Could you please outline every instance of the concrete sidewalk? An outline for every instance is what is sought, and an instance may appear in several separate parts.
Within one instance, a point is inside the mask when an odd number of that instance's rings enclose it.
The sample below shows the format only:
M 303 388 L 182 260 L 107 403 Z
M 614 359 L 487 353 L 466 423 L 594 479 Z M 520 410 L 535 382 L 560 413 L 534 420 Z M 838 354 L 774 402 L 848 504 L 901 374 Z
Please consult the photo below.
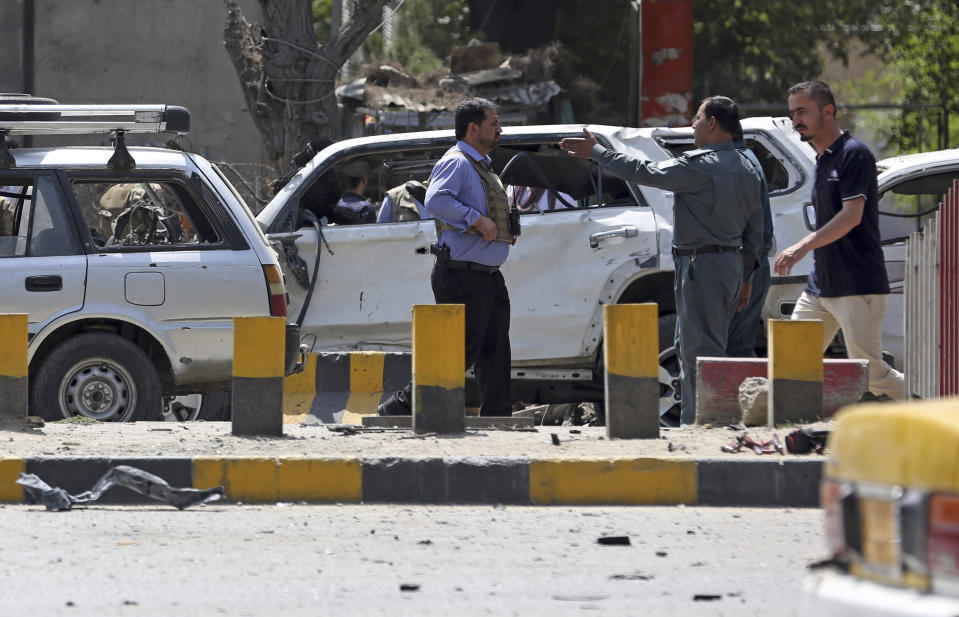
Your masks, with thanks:
M 603 428 L 545 426 L 530 430 L 470 430 L 459 436 L 415 435 L 407 429 L 358 429 L 354 427 L 285 425 L 283 437 L 233 437 L 230 423 L 139 423 L 125 424 L 84 424 L 52 423 L 36 430 L 0 430 L 0 502 L 24 503 L 24 492 L 15 482 L 20 472 L 34 473 L 49 484 L 75 494 L 87 490 L 113 465 L 131 465 L 162 477 L 173 486 L 203 488 L 223 485 L 229 501 L 246 503 L 283 502 L 336 502 L 481 504 L 633 504 L 816 507 L 823 456 L 759 455 L 747 450 L 734 455 L 719 450 L 741 433 L 726 429 L 695 426 L 664 430 L 659 440 L 608 440 Z M 147 499 L 121 488 L 113 488 L 99 503 L 138 503 Z M 747 432 L 758 440 L 771 438 L 772 429 L 756 428 Z

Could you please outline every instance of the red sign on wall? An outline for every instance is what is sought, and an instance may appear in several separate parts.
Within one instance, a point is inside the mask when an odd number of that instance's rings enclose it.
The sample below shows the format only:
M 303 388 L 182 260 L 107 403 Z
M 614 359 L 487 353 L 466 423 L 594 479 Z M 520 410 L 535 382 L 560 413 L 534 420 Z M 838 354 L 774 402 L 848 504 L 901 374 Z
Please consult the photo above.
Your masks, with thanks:
M 642 0 L 641 27 L 642 54 L 641 73 L 641 126 L 680 126 L 690 124 L 694 113 L 692 98 L 693 60 L 693 0 Z

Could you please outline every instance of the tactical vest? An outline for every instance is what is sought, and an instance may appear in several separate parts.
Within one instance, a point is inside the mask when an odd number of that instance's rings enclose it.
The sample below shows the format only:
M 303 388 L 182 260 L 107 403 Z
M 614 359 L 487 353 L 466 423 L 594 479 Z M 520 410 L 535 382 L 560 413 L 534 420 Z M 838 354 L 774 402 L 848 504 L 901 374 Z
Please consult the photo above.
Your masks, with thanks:
M 492 220 L 496 227 L 497 233 L 495 241 L 512 243 L 515 238 L 509 231 L 508 221 L 509 211 L 509 206 L 506 192 L 499 177 L 493 172 L 487 169 L 484 165 L 463 152 L 463 157 L 472 165 L 479 175 L 485 192 L 487 208 L 487 216 Z M 442 230 L 461 231 L 456 228 L 435 218 L 438 238 Z M 471 234 L 482 235 L 471 225 L 466 232 Z
M 400 222 L 420 220 L 419 210 L 415 201 L 406 189 L 406 185 L 402 184 L 387 191 L 387 195 L 390 199 L 392 206 L 391 214 L 392 218 L 391 222 Z

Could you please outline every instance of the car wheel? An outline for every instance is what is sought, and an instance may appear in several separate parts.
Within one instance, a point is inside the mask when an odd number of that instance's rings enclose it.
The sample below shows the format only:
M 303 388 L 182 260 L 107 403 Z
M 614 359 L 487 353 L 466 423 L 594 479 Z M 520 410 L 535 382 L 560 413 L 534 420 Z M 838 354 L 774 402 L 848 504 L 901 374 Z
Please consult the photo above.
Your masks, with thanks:
M 228 391 L 217 391 L 204 394 L 193 394 L 176 396 L 164 400 L 164 407 L 161 418 L 166 421 L 180 422 L 185 421 L 231 421 L 231 405 L 232 393 Z
M 679 359 L 674 346 L 670 347 L 659 353 L 659 380 L 660 390 L 659 409 L 661 425 L 673 427 L 679 426 L 681 421 L 681 404 L 682 396 Z
M 33 382 L 31 392 L 32 412 L 48 420 L 56 420 L 79 415 L 103 421 L 159 420 L 162 406 L 162 396 L 159 378 L 146 353 L 131 342 L 118 336 L 104 333 L 86 333 L 72 337 L 54 349 L 40 367 Z
M 203 396 L 200 394 L 190 394 L 171 397 L 164 397 L 163 409 L 161 415 L 161 419 L 165 421 L 177 422 L 194 421 L 198 419 L 201 406 L 203 402 Z

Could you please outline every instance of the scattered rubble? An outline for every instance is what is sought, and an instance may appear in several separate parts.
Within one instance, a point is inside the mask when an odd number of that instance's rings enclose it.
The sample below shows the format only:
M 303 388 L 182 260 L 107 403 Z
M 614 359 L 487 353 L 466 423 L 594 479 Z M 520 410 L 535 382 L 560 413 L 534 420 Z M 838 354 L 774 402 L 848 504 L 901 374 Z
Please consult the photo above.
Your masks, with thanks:
M 739 387 L 738 394 L 739 407 L 742 413 L 742 424 L 746 426 L 762 426 L 767 424 L 768 412 L 768 379 L 761 377 L 750 377 L 745 379 Z

